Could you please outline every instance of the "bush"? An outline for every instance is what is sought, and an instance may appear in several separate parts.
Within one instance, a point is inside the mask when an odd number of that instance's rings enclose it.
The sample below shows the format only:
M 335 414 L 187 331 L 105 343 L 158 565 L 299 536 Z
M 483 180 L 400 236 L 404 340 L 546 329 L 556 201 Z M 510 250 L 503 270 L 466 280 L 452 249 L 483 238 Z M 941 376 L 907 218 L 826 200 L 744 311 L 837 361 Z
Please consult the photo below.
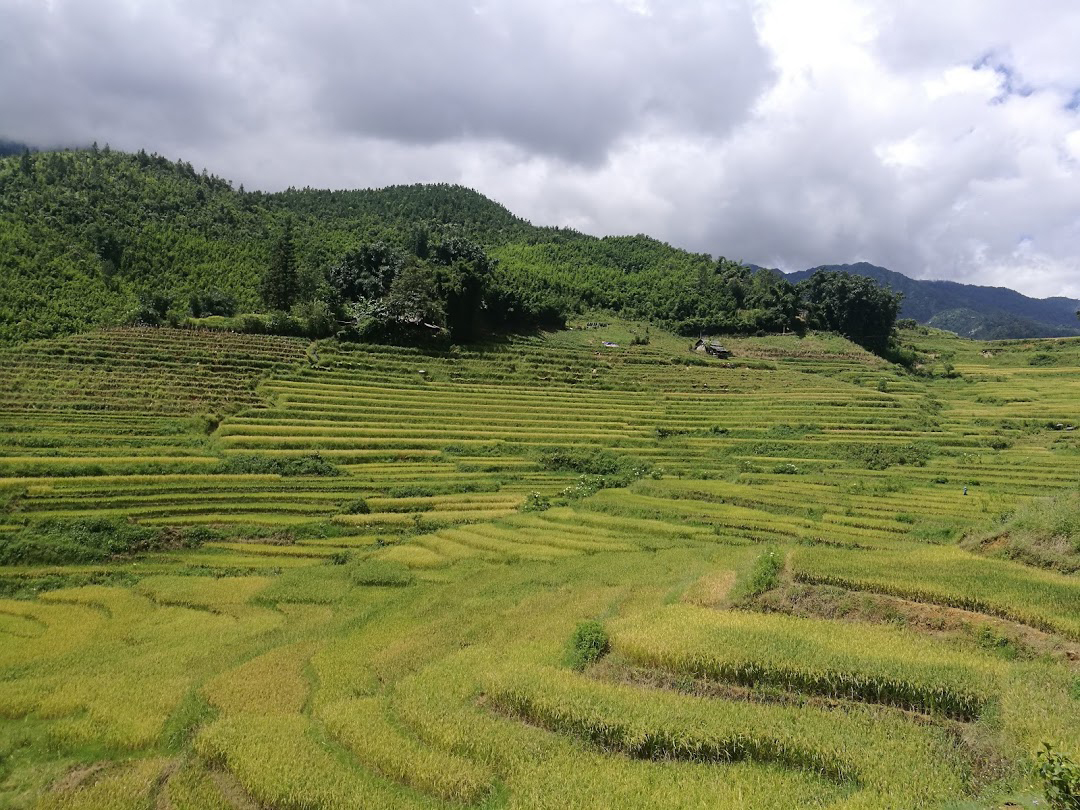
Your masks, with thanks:
M 742 597 L 747 598 L 754 597 L 773 589 L 779 585 L 779 575 L 783 567 L 783 560 L 781 554 L 775 549 L 768 549 L 756 559 L 747 579 L 740 589 Z
M 283 476 L 300 476 L 304 475 L 321 476 L 336 476 L 341 474 L 341 470 L 321 457 L 319 453 L 315 452 L 306 456 L 287 458 L 246 455 L 232 456 L 225 460 L 216 468 L 216 472 L 223 474 L 275 474 Z
M 663 439 L 675 435 L 686 435 L 691 431 L 684 429 L 670 428 L 662 426 L 657 426 L 655 429 L 655 434 L 658 439 Z
M 345 507 L 345 512 L 348 514 L 369 514 L 371 510 L 370 506 L 364 498 L 357 498 Z
M 329 337 L 337 331 L 338 325 L 333 313 L 329 306 L 325 302 L 316 300 L 296 305 L 292 312 L 292 320 L 297 326 L 301 335 L 315 339 Z
M 1044 742 L 1042 747 L 1036 752 L 1036 761 L 1035 774 L 1042 781 L 1044 792 L 1051 808 L 1058 810 L 1080 810 L 1080 767 L 1072 761 L 1070 757 L 1062 752 L 1053 750 L 1051 744 Z
M 925 466 L 935 449 L 932 445 L 926 442 L 915 442 L 904 445 L 896 445 L 881 443 L 863 443 L 847 445 L 844 449 L 844 454 L 847 459 L 868 469 L 875 470 L 883 470 L 894 465 Z
M 633 458 L 620 456 L 609 451 L 596 448 L 551 448 L 540 452 L 537 460 L 540 467 L 544 470 L 578 472 L 582 478 L 579 484 L 587 478 L 590 486 L 595 485 L 594 491 L 602 488 L 624 486 L 635 480 L 651 474 L 652 467 L 650 463 Z
M 994 547 L 998 553 L 1024 563 L 1058 570 L 1070 574 L 1080 570 L 1080 492 L 1067 492 L 1053 497 L 1034 499 L 1020 506 L 1014 513 L 1003 516 L 1001 523 L 982 533 L 973 533 L 964 543 L 975 547 Z
M 573 669 L 581 671 L 607 654 L 610 648 L 610 641 L 607 633 L 600 621 L 588 620 L 578 624 L 571 638 L 567 658 L 567 662 Z
M 774 474 L 779 474 L 792 475 L 799 474 L 800 472 L 799 468 L 795 465 L 791 463 L 782 463 L 774 466 L 770 471 Z
M 240 317 L 237 327 L 241 332 L 251 334 L 265 334 L 267 331 L 267 325 L 264 319 L 258 315 L 252 314 L 247 314 Z
M 266 329 L 268 333 L 276 335 L 291 336 L 301 336 L 303 332 L 303 326 L 297 321 L 291 318 L 286 311 L 274 310 L 270 315 L 266 322 Z
M 33 523 L 19 531 L 0 539 L 0 565 L 49 565 L 97 562 L 126 557 L 146 552 L 196 547 L 205 542 L 219 537 L 216 533 L 201 527 L 182 530 L 170 527 L 154 528 L 118 520 L 98 518 L 74 520 L 53 519 Z
M 611 475 L 619 472 L 623 465 L 620 457 L 610 451 L 594 448 L 553 448 L 541 452 L 538 461 L 540 468 L 551 471 L 566 471 L 596 475 Z
M 520 512 L 538 512 L 545 511 L 550 508 L 551 504 L 550 499 L 537 492 L 531 492 L 526 497 L 520 508 Z

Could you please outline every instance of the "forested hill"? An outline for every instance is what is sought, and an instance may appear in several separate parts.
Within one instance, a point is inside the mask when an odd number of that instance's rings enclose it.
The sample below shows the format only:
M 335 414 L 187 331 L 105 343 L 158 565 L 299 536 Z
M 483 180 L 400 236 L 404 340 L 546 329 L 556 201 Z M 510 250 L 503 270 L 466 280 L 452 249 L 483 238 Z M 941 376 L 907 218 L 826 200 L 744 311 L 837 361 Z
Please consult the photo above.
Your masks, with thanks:
M 349 191 L 293 189 L 278 193 L 249 192 L 187 163 L 148 153 L 126 154 L 95 146 L 88 150 L 19 153 L 0 160 L 0 343 L 42 338 L 104 325 L 259 312 L 268 331 L 318 336 L 352 323 L 353 334 L 375 336 L 434 328 L 454 340 L 468 339 L 488 328 L 517 329 L 561 321 L 573 313 L 599 309 L 653 322 L 684 334 L 769 332 L 811 327 L 836 330 L 855 339 L 881 343 L 895 318 L 895 300 L 869 282 L 856 283 L 839 274 L 797 288 L 779 274 L 755 270 L 721 258 L 687 252 L 645 236 L 595 238 L 568 229 L 535 227 L 472 189 L 443 184 Z M 242 327 L 263 328 L 250 319 Z M 266 280 L 275 265 L 278 278 Z
M 1061 297 L 1042 299 L 1030 298 L 1008 288 L 978 286 L 949 281 L 917 280 L 879 266 L 863 262 L 854 264 L 830 265 L 789 274 L 790 280 L 801 281 L 821 269 L 848 273 L 866 277 L 903 294 L 900 317 L 910 318 L 975 339 L 997 339 L 1080 335 L 1080 322 L 1075 315 L 1080 307 L 1080 300 Z
M 191 164 L 141 152 L 133 155 L 96 149 L 16 155 L 0 159 L 0 270 L 5 282 L 0 293 L 0 339 L 28 339 L 76 331 L 95 325 L 123 322 L 145 294 L 162 294 L 181 302 L 191 294 L 214 288 L 233 298 L 242 311 L 258 310 L 257 282 L 267 263 L 273 237 L 287 216 L 295 219 L 298 260 L 302 270 L 312 273 L 365 239 L 404 240 L 408 226 L 429 222 L 456 224 L 493 242 L 520 236 L 531 227 L 478 193 L 455 186 L 416 186 L 352 192 L 288 191 L 273 195 L 234 189 L 228 181 L 196 170 Z
M 247 192 L 186 162 L 143 153 L 131 154 L 97 149 L 15 154 L 0 160 L 0 342 L 44 337 L 125 321 L 146 295 L 163 295 L 178 304 L 211 288 L 233 299 L 240 311 L 259 311 L 258 281 L 268 263 L 273 242 L 286 220 L 292 220 L 298 266 L 310 285 L 346 253 L 377 240 L 404 249 L 423 235 L 452 230 L 480 243 L 502 261 L 504 278 L 528 277 L 529 283 L 561 296 L 559 303 L 579 302 L 583 305 L 641 300 L 638 315 L 671 306 L 638 292 L 653 285 L 653 274 L 667 274 L 669 286 L 677 287 L 711 262 L 710 257 L 687 253 L 645 237 L 598 239 L 564 229 L 535 227 L 475 191 L 452 185 L 418 185 L 354 191 L 290 190 L 274 194 Z

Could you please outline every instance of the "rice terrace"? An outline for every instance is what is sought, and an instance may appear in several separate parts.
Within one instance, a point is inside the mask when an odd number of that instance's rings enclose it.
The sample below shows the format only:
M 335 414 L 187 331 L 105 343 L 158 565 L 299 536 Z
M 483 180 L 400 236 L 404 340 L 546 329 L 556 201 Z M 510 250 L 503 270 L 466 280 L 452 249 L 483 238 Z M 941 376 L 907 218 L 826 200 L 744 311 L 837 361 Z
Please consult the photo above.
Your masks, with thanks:
M 915 379 L 839 337 L 735 339 L 738 361 L 683 364 L 684 339 L 661 337 L 636 347 L 617 323 L 605 330 L 573 330 L 444 353 L 320 342 L 315 365 L 307 340 L 200 331 L 121 329 L 23 345 L 2 353 L 4 544 L 0 702 L 3 806 L 64 808 L 359 807 L 917 807 L 985 805 L 1028 784 L 1025 763 L 1045 739 L 1066 752 L 1080 750 L 1080 592 L 1076 549 L 1042 544 L 1075 516 L 1080 444 L 1070 422 L 1077 399 L 1080 341 L 994 343 L 990 358 L 974 343 L 926 330 L 910 339 L 953 360 L 957 378 Z M 55 545 L 83 543 L 123 518 L 149 550 L 127 559 L 55 564 Z M 1051 353 L 1052 364 L 1029 365 L 1037 351 Z M 621 345 L 595 355 L 601 338 Z
M 794 286 L 771 272 L 678 250 L 644 237 L 600 239 L 531 225 L 460 187 L 402 187 L 373 192 L 248 193 L 160 157 L 95 150 L 0 160 L 6 288 L 0 310 L 0 808 L 66 810 L 342 810 L 349 808 L 936 808 L 1077 807 L 1080 786 L 1080 337 L 975 341 L 897 317 L 898 300 L 869 283 L 827 271 Z M 857 299 L 833 328 L 826 303 L 838 288 Z M 888 332 L 850 325 L 883 301 Z M 302 269 L 313 270 L 309 299 L 300 298 Z

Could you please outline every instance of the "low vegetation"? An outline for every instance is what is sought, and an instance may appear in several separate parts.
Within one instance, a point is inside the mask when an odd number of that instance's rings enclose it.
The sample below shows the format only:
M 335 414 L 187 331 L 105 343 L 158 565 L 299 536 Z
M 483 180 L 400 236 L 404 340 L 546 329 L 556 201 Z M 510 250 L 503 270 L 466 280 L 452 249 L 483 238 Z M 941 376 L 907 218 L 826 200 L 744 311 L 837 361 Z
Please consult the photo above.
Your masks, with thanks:
M 1056 496 L 1037 499 L 1023 505 L 1014 512 L 1004 516 L 1002 521 L 990 531 L 970 536 L 964 544 L 989 554 L 1002 556 L 1019 561 L 1068 573 L 1080 572 L 1080 492 L 1067 492 Z
M 220 535 L 206 528 L 198 527 L 179 529 L 170 527 L 154 528 L 136 524 L 126 520 L 103 518 L 48 519 L 30 524 L 16 531 L 0 535 L 0 565 L 55 565 L 116 560 L 150 552 L 196 548 L 208 540 L 219 539 Z

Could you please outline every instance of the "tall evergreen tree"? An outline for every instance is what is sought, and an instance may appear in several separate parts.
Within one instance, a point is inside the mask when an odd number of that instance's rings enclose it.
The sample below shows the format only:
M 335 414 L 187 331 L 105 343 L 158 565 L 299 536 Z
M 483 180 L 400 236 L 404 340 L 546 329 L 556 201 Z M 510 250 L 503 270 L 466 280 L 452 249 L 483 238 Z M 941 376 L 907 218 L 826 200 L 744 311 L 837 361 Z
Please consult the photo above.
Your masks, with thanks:
M 288 311 L 296 301 L 299 293 L 299 281 L 291 221 L 287 221 L 271 252 L 270 262 L 260 281 L 259 292 L 265 306 L 271 310 Z

